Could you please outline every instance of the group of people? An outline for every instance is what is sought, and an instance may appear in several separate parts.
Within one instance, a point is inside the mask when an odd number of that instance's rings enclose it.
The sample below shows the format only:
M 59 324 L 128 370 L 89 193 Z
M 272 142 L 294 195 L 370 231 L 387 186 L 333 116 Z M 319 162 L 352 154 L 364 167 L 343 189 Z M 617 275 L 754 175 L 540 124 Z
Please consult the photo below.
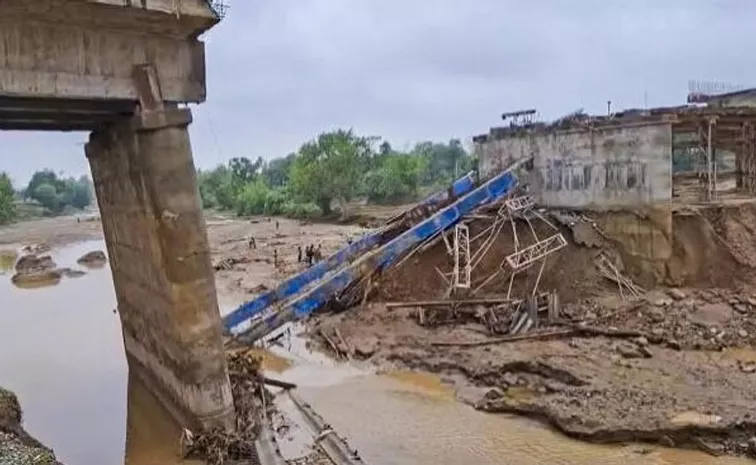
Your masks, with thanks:
M 298 263 L 302 263 L 304 261 L 308 267 L 322 260 L 323 259 L 322 246 L 320 243 L 316 248 L 314 244 L 308 244 L 303 250 L 301 244 L 298 248 Z M 249 250 L 250 249 L 257 249 L 256 239 L 250 235 L 247 240 Z M 274 266 L 278 267 L 279 263 L 278 250 L 274 248 Z M 277 231 L 279 228 L 279 222 L 275 220 L 275 227 Z
M 307 264 L 307 266 L 312 266 L 312 264 L 322 260 L 322 248 L 320 244 L 315 248 L 314 244 L 310 244 L 305 247 L 304 252 L 304 258 L 303 255 L 303 250 L 301 246 L 298 246 L 298 262 L 300 263 L 304 260 Z

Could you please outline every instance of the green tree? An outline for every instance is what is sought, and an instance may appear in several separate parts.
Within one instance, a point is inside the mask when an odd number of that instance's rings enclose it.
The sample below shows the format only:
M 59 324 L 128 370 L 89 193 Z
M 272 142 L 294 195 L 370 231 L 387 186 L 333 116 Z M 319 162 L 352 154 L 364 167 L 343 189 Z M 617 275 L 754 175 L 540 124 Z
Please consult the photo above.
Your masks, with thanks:
M 83 175 L 80 179 L 59 177 L 53 170 L 46 169 L 34 173 L 24 193 L 24 197 L 35 199 L 52 213 L 55 214 L 61 213 L 66 207 L 71 206 L 81 209 L 91 204 L 91 183 L 87 177 Z
M 15 218 L 16 214 L 14 203 L 14 191 L 12 183 L 7 173 L 3 172 L 0 175 L 0 224 L 6 224 L 10 222 Z
M 458 139 L 451 139 L 448 144 L 436 143 L 428 141 L 419 143 L 413 149 L 412 153 L 426 159 L 428 167 L 423 180 L 424 185 L 431 185 L 448 182 L 462 175 L 476 166 L 476 160 L 467 153 L 462 144 Z
M 385 157 L 380 167 L 371 171 L 366 174 L 365 182 L 368 201 L 378 203 L 396 203 L 414 200 L 416 196 L 428 162 L 424 158 L 408 154 L 394 153 Z
M 261 214 L 265 213 L 265 206 L 270 189 L 260 180 L 248 183 L 243 187 L 236 199 L 235 209 L 238 216 L 243 216 Z
M 348 216 L 347 203 L 359 190 L 365 168 L 372 154 L 372 139 L 355 135 L 352 130 L 339 130 L 320 134 L 318 138 L 303 145 L 300 149 L 290 171 L 290 183 L 291 191 L 305 201 L 313 201 L 325 215 L 330 214 L 332 201 L 336 200 L 340 205 L 343 216 Z
M 54 188 L 56 192 L 61 191 L 65 188 L 65 182 L 59 178 L 55 172 L 49 169 L 43 169 L 45 170 L 38 171 L 34 173 L 25 191 L 27 197 L 34 198 L 34 195 L 40 185 L 45 184 L 49 184 Z
M 71 179 L 70 190 L 71 188 L 71 198 L 70 203 L 74 208 L 82 209 L 90 205 L 92 201 L 91 194 L 91 184 L 86 176 L 82 176 L 79 180 L 75 180 Z
M 244 157 L 233 158 L 229 161 L 229 165 L 235 182 L 236 182 L 240 185 L 254 181 L 256 179 L 263 164 L 262 158 L 258 158 L 255 162 L 251 162 L 248 158 Z
M 289 173 L 292 165 L 297 156 L 296 152 L 281 158 L 272 159 L 263 167 L 261 175 L 266 184 L 272 188 L 285 186 L 289 179 Z
M 204 208 L 212 208 L 216 207 L 225 210 L 230 210 L 235 208 L 236 197 L 237 193 L 234 185 L 233 174 L 230 168 L 224 165 L 219 165 L 214 170 L 198 172 L 198 184 Z
M 53 184 L 44 183 L 37 186 L 31 195 L 36 200 L 44 207 L 54 214 L 60 213 L 64 206 L 61 202 L 55 187 Z

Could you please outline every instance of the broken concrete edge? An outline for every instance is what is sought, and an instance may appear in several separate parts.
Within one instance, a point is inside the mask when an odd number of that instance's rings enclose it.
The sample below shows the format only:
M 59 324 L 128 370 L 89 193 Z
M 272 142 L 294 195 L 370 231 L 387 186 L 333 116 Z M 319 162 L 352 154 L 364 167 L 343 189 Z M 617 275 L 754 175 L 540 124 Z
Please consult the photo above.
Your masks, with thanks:
M 255 441 L 255 447 L 260 465 L 285 465 L 286 462 L 281 454 L 270 420 L 265 413 L 261 409 L 260 416 L 260 431 L 258 436 Z
M 346 440 L 339 436 L 312 408 L 309 404 L 302 399 L 293 391 L 289 389 L 288 394 L 292 401 L 302 413 L 307 422 L 318 435 L 315 439 L 315 442 L 335 465 L 362 465 L 364 464 L 357 451 L 353 449 L 347 444 Z
M 13 392 L 0 387 L 0 459 L 7 460 L 16 465 L 61 465 L 57 460 L 52 449 L 45 446 L 39 441 L 27 433 L 22 426 L 22 411 L 19 401 Z
M 133 132 L 155 131 L 170 127 L 185 128 L 194 121 L 190 108 L 166 108 L 159 111 L 146 111 L 132 117 L 127 123 Z M 103 141 L 99 131 L 92 131 L 85 146 L 85 154 L 87 158 L 95 158 L 102 154 L 108 153 L 102 145 Z

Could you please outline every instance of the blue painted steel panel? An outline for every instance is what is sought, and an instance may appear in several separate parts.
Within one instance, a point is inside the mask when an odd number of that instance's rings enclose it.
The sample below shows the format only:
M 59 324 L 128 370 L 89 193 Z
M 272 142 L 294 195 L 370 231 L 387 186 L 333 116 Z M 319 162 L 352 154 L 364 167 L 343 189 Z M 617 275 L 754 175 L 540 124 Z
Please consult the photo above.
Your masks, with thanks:
M 328 273 L 348 263 L 384 241 L 384 231 L 378 231 L 366 235 L 320 262 L 281 283 L 276 289 L 268 291 L 241 306 L 223 318 L 225 328 L 229 331 L 259 314 L 272 305 L 296 295 L 310 284 L 322 278 Z M 411 210 L 388 221 L 394 221 L 415 211 L 420 212 L 429 207 L 438 206 L 449 199 L 449 190 L 436 193 L 428 197 Z M 474 188 L 474 179 L 471 171 L 451 185 L 451 193 L 455 197 L 465 194 Z
M 352 283 L 376 269 L 383 268 L 395 262 L 414 247 L 443 230 L 450 228 L 464 215 L 481 205 L 501 198 L 510 193 L 517 186 L 517 177 L 510 171 L 506 171 L 490 180 L 421 223 L 413 227 L 378 249 L 368 253 L 295 300 L 289 302 L 280 310 L 265 317 L 244 334 L 243 339 L 247 341 L 253 341 L 263 337 L 286 323 L 304 317 L 317 309 L 344 290 Z

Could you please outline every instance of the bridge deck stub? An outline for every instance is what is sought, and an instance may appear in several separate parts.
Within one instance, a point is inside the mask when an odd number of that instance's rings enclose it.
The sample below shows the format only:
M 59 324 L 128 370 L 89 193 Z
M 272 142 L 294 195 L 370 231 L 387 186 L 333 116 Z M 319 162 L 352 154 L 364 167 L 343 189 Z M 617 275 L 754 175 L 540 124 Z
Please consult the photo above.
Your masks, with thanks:
M 134 67 L 150 63 L 155 65 L 155 81 L 160 82 L 160 100 L 174 104 L 204 101 L 206 96 L 205 60 L 204 45 L 197 37 L 218 22 L 218 17 L 205 0 L 151 0 L 147 2 L 115 0 L 3 0 L 0 18 L 0 130 L 92 130 L 105 124 L 118 121 L 133 114 L 140 97 L 134 82 Z

